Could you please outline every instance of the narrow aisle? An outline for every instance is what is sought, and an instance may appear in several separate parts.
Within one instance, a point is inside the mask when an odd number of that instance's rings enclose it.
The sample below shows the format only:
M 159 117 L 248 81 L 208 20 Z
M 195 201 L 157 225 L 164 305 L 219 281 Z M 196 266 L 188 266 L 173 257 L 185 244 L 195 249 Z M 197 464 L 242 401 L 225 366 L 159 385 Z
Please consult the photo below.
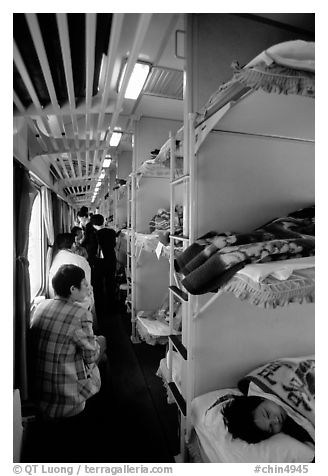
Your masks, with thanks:
M 168 428 L 170 421 L 174 424 L 175 412 L 174 406 L 169 406 L 166 402 L 166 393 L 161 381 L 155 374 L 161 357 L 165 349 L 153 348 L 143 344 L 132 344 L 129 331 L 128 316 L 120 312 L 116 312 L 108 317 L 105 334 L 108 340 L 108 355 L 110 363 L 111 385 L 112 418 L 114 418 L 112 425 L 115 429 L 115 451 L 112 455 L 113 461 L 128 462 L 174 462 L 173 442 L 169 441 Z M 141 348 L 149 352 L 140 353 Z M 172 428 L 172 433 L 177 430 Z M 158 395 L 162 397 L 157 400 Z

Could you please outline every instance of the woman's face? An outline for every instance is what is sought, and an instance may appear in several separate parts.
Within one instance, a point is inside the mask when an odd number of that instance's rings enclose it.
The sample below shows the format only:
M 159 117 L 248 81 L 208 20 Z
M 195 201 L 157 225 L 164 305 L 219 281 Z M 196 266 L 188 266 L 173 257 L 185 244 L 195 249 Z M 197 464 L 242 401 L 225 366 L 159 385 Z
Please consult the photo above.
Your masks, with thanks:
M 274 434 L 281 432 L 287 415 L 286 411 L 276 403 L 270 400 L 264 399 L 253 412 L 254 420 L 255 425 L 261 430 L 267 433 Z
M 82 230 L 80 232 L 79 230 L 75 236 L 75 241 L 77 244 L 81 244 L 82 241 L 84 237 L 84 234 Z
M 88 222 L 88 218 L 86 217 L 78 217 L 80 225 L 83 226 L 85 226 Z

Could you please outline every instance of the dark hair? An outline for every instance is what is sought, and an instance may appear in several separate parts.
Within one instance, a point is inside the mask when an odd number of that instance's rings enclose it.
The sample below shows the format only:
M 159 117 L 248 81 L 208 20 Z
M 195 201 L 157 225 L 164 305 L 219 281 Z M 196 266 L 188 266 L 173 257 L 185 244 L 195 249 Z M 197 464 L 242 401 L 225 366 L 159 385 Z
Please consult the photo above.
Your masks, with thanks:
M 58 250 L 65 249 L 70 249 L 72 246 L 74 242 L 74 235 L 71 233 L 60 233 L 62 234 L 58 234 L 56 238 L 56 245 Z
M 83 229 L 81 227 L 75 226 L 71 229 L 71 233 L 74 237 L 78 235 L 79 232 L 83 232 Z
M 79 217 L 83 217 L 88 218 L 88 208 L 86 206 L 82 206 L 80 210 L 78 211 L 77 216 Z
M 234 396 L 232 400 L 228 402 L 222 411 L 226 425 L 233 438 L 239 438 L 249 443 L 257 443 L 271 436 L 270 433 L 261 430 L 255 425 L 254 420 L 253 412 L 264 399 L 262 397 L 254 396 Z
M 91 217 L 91 221 L 92 225 L 101 226 L 102 226 L 104 222 L 104 218 L 103 215 L 99 214 L 95 214 Z
M 85 278 L 85 273 L 83 269 L 78 266 L 70 264 L 67 264 L 60 266 L 56 273 L 52 279 L 52 285 L 56 295 L 66 298 L 70 296 L 71 292 L 71 286 L 74 286 L 80 289 L 82 280 Z

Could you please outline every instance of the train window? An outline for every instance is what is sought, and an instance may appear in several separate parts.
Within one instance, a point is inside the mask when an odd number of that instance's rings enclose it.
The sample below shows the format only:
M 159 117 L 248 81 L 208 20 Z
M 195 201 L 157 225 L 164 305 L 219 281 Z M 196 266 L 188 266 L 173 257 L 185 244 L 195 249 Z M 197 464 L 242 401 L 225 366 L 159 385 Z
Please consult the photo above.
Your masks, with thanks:
M 41 193 L 39 192 L 35 198 L 33 204 L 29 229 L 29 236 L 28 255 L 30 279 L 31 302 L 41 290 L 43 286 L 43 256 L 42 233 L 41 199 Z

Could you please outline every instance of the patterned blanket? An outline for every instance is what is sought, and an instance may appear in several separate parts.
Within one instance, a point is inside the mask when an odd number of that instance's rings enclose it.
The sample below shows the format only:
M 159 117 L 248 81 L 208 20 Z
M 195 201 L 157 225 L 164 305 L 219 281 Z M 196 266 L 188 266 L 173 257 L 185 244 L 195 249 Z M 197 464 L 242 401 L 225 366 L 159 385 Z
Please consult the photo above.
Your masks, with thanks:
M 288 358 L 279 359 L 264 365 L 251 372 L 238 382 L 238 387 L 244 394 L 253 395 L 259 395 L 275 401 L 284 407 L 290 417 L 306 430 L 314 440 L 315 414 L 315 361 L 314 356 L 306 356 L 308 357 Z
M 157 230 L 165 230 L 170 231 L 170 211 L 162 208 L 157 210 L 157 212 L 152 218 L 149 223 L 150 234 Z M 174 224 L 174 233 L 181 236 L 183 228 L 183 209 L 181 205 L 175 205 Z
M 247 264 L 302 257 L 315 255 L 314 225 L 315 221 L 315 207 L 311 206 L 292 213 L 285 217 L 277 218 L 250 233 L 219 233 L 212 231 L 198 239 L 175 259 L 175 268 L 178 273 L 182 273 L 185 277 L 182 281 L 183 286 L 192 294 L 203 294 L 209 292 L 215 292 L 221 287 L 228 282 L 233 275 Z

